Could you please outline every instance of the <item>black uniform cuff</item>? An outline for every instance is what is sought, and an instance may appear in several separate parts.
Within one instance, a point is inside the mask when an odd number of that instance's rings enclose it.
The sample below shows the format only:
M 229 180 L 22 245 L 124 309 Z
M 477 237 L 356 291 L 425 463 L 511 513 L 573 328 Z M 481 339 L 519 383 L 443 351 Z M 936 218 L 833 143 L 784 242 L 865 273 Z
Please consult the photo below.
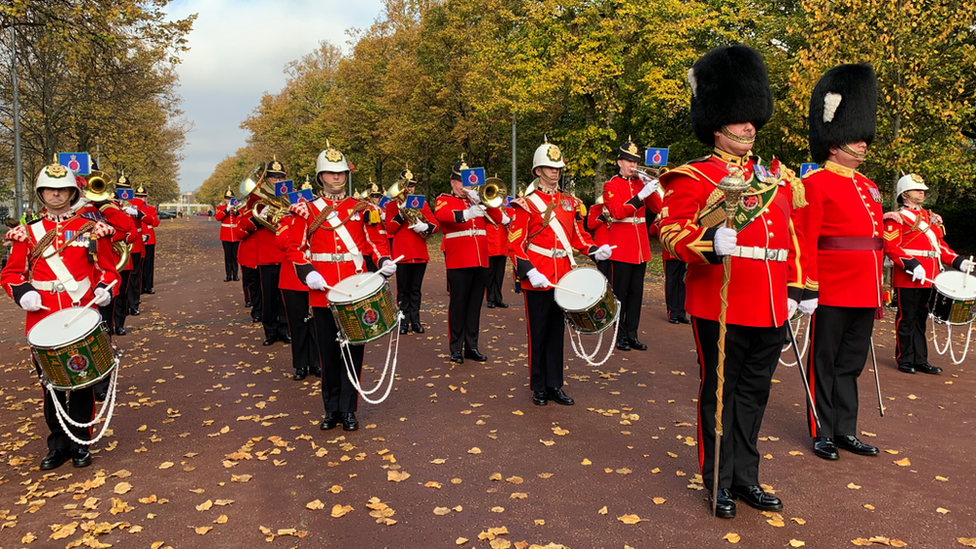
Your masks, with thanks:
M 27 293 L 31 291 L 37 291 L 30 283 L 25 283 L 15 286 L 11 286 L 11 293 L 15 302 L 16 302 L 19 307 L 21 298 Z
M 712 251 L 701 253 L 708 264 L 721 264 L 723 259 L 714 252 L 714 238 L 718 228 L 707 228 L 703 234 L 701 240 L 712 243 Z
M 311 264 L 295 264 L 295 268 L 298 279 L 305 285 L 307 286 L 306 279 L 309 275 L 314 269 Z
M 380 257 L 377 263 L 377 268 L 382 268 L 386 262 L 390 262 L 391 258 L 387 256 L 383 256 L 381 257 Z
M 819 290 L 812 290 L 807 288 L 803 288 L 802 295 L 800 301 L 804 301 L 812 299 L 818 299 L 819 295 Z
M 460 211 L 454 211 L 455 223 L 460 224 L 466 223 L 463 214 L 463 210 L 458 210 Z
M 788 298 L 792 299 L 798 303 L 804 299 L 805 289 L 801 287 L 793 286 L 788 286 Z
M 901 260 L 905 271 L 912 273 L 916 267 L 921 265 L 920 261 L 914 258 L 908 258 Z
M 593 256 L 598 249 L 599 249 L 596 245 L 592 246 L 588 249 L 587 254 L 590 258 L 596 261 L 596 260 Z
M 957 258 L 953 260 L 951 265 L 954 269 L 958 270 L 962 270 L 961 264 L 965 261 L 965 258 L 961 256 L 957 256 Z
M 404 219 L 400 212 L 398 210 L 398 213 L 393 217 L 393 221 L 400 225 L 404 225 Z
M 525 259 L 518 258 L 516 262 L 516 271 L 520 279 L 527 279 L 527 273 L 533 269 L 534 267 L 531 262 Z
M 641 208 L 644 204 L 642 200 L 636 195 L 626 202 L 626 204 L 633 206 L 636 210 Z

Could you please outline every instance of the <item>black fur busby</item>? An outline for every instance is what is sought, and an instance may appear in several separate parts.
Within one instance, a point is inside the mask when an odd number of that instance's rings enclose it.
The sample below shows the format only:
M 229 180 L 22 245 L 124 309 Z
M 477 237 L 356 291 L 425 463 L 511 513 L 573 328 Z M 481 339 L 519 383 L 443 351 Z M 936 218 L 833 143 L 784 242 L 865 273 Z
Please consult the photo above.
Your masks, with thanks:
M 873 68 L 867 64 L 846 64 L 837 66 L 827 71 L 817 83 L 812 93 L 809 112 L 809 146 L 812 159 L 818 163 L 822 163 L 828 158 L 830 147 L 863 141 L 870 145 L 876 134 L 877 84 Z
M 712 49 L 695 62 L 688 74 L 688 80 L 692 89 L 692 94 L 690 114 L 692 127 L 698 140 L 710 146 L 714 145 L 714 132 L 725 125 L 752 121 L 757 131 L 771 118 L 773 110 L 773 100 L 765 65 L 761 55 L 757 51 L 741 45 Z

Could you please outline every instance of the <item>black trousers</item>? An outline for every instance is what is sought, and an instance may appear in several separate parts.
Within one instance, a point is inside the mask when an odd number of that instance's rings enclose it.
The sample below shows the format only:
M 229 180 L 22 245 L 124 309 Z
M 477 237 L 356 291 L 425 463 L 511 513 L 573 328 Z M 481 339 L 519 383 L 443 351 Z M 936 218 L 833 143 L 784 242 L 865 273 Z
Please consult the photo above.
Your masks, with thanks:
M 727 325 L 725 349 L 723 400 L 723 429 L 719 465 L 719 488 L 757 485 L 760 456 L 757 446 L 758 436 L 770 392 L 771 382 L 787 334 L 785 324 L 781 327 L 752 327 L 736 325 Z M 715 426 L 719 322 L 695 317 L 692 322 L 698 353 L 700 370 L 700 387 L 698 403 L 698 415 L 699 463 L 705 488 L 712 489 L 714 477 Z
M 224 256 L 225 278 L 232 279 L 237 276 L 238 270 L 237 255 L 240 242 L 232 242 L 222 241 Z
M 358 393 L 349 380 L 345 364 L 341 356 L 340 346 L 337 340 L 338 328 L 332 313 L 328 307 L 314 307 L 313 311 L 317 341 L 322 369 L 321 392 L 326 413 L 339 412 L 353 412 L 357 410 Z M 357 378 L 361 378 L 364 350 L 364 345 L 350 345 L 349 347 Z
M 282 289 L 281 294 L 284 306 L 284 310 L 292 340 L 291 346 L 293 367 L 298 372 L 307 374 L 320 369 L 320 361 L 315 340 L 314 325 L 312 319 L 306 320 L 309 316 L 309 297 L 307 291 L 301 291 Z
M 143 254 L 134 252 L 131 256 L 132 269 L 130 275 L 129 284 L 127 290 L 128 306 L 130 310 L 138 309 L 141 302 L 142 274 L 143 272 Z
M 146 244 L 146 250 L 143 262 L 142 282 L 141 291 L 143 293 L 147 293 L 154 288 L 154 270 L 155 244 Z
M 282 305 L 282 297 L 278 287 L 281 264 L 258 265 L 262 300 L 262 309 L 261 318 L 266 337 L 271 338 L 288 336 L 288 326 L 285 312 Z
M 601 261 L 596 261 L 596 265 L 598 270 L 603 274 L 612 285 L 612 268 L 610 260 L 605 260 Z
M 94 390 L 92 386 L 67 392 L 56 390 L 55 394 L 63 409 L 67 411 L 70 418 L 76 422 L 81 423 L 91 422 L 95 415 L 95 407 Z M 72 450 L 86 447 L 72 441 L 59 422 L 52 398 L 46 387 L 41 387 L 44 394 L 44 418 L 50 432 L 47 438 L 48 451 L 59 450 Z M 77 439 L 86 440 L 91 440 L 91 428 L 80 428 L 72 426 L 65 421 L 65 423 Z
M 131 275 L 131 270 L 124 270 L 119 272 L 120 276 L 120 281 L 117 288 L 118 294 L 113 298 L 112 305 L 114 308 L 113 323 L 113 327 L 119 327 L 124 328 L 129 309 L 128 300 L 128 291 Z
M 563 384 L 563 353 L 565 326 L 563 311 L 554 301 L 554 289 L 546 290 L 527 290 L 523 292 L 527 314 L 527 327 L 529 343 L 530 387 L 531 391 L 543 391 L 549 388 L 561 388 Z
M 259 272 L 257 268 L 246 267 L 242 265 L 242 281 L 246 298 L 251 304 L 251 315 L 252 319 L 261 320 L 262 316 L 263 306 L 261 280 Z
M 668 312 L 669 320 L 685 318 L 686 314 L 685 308 L 685 276 L 687 268 L 686 264 L 679 260 L 665 260 L 665 275 L 666 279 L 665 288 L 665 296 Z
M 896 335 L 896 359 L 899 366 L 906 366 L 923 365 L 928 363 L 926 332 L 928 315 L 928 302 L 932 288 L 896 288 L 898 303 L 898 313 Z
M 868 356 L 876 308 L 837 307 L 820 305 L 812 316 L 813 328 L 810 335 L 810 347 L 807 372 L 814 402 L 821 421 L 822 431 L 818 432 L 812 414 L 808 413 L 811 436 L 829 438 L 857 434 L 858 395 L 857 380 L 864 368 Z
M 398 305 L 405 317 L 404 322 L 412 324 L 420 324 L 419 312 L 422 298 L 422 285 L 428 263 L 402 263 L 397 265 L 396 280 Z
M 452 353 L 467 350 L 477 350 L 480 325 L 481 304 L 484 298 L 488 269 L 484 267 L 468 267 L 469 268 L 446 269 L 449 295 L 449 319 L 450 349 Z
M 502 291 L 506 268 L 507 260 L 507 256 L 502 255 L 490 256 L 486 284 L 486 298 L 488 302 L 493 302 L 497 303 L 504 302 Z
M 620 326 L 618 334 L 618 339 L 636 339 L 639 325 L 642 304 L 644 275 L 646 270 L 646 262 L 635 264 L 620 262 L 611 260 L 612 270 L 612 287 L 614 294 L 621 304 L 620 319 Z

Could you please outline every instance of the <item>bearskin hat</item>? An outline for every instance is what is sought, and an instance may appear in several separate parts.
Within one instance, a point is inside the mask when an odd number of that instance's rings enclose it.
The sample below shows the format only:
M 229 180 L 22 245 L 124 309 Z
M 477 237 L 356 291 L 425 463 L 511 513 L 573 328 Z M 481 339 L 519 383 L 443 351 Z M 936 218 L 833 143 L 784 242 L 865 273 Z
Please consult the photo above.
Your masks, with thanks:
M 809 112 L 809 146 L 812 159 L 818 163 L 822 163 L 828 158 L 830 147 L 863 141 L 870 145 L 874 139 L 876 131 L 877 83 L 873 68 L 867 64 L 847 64 L 837 66 L 827 71 L 817 83 L 812 93 Z
M 710 146 L 714 145 L 714 132 L 727 124 L 751 122 L 758 131 L 771 118 L 773 110 L 773 99 L 764 62 L 759 52 L 742 45 L 714 48 L 697 60 L 687 74 L 692 90 L 691 107 L 690 111 L 692 128 L 699 141 Z

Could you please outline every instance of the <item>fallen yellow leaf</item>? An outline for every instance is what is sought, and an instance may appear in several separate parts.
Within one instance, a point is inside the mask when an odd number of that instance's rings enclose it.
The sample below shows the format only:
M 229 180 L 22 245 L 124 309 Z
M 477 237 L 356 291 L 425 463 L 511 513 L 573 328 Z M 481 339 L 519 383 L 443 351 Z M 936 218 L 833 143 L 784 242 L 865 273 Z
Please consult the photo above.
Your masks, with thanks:
M 799 540 L 793 539 L 792 538 L 789 542 L 790 547 L 801 547 L 805 546 L 805 542 Z
M 334 494 L 340 493 L 343 489 L 342 486 L 337 485 L 333 485 L 327 490 L 330 492 Z
M 499 506 L 495 506 L 490 509 L 490 511 L 496 513 L 500 513 L 504 512 L 505 509 L 504 508 Z
M 654 497 L 652 500 L 654 504 L 659 505 L 660 505 L 666 502 L 666 499 L 661 497 Z
M 976 537 L 970 538 L 966 538 L 958 537 L 957 542 L 964 546 L 969 547 L 976 547 Z
M 632 525 L 637 524 L 642 521 L 639 516 L 632 514 L 628 514 L 618 517 L 617 516 L 617 520 L 625 524 Z
M 320 510 L 325 508 L 325 504 L 318 499 L 313 501 L 306 504 L 306 508 L 313 510 Z
M 521 484 L 525 481 L 520 477 L 516 476 L 514 476 L 507 479 L 505 480 L 508 482 L 514 484 Z
M 212 508 L 213 504 L 212 500 L 208 500 L 201 504 L 196 506 L 196 510 L 199 511 L 206 511 Z
M 948 514 L 950 511 L 947 509 L 940 507 L 936 509 L 936 512 L 945 515 L 943 514 Z
M 567 430 L 559 427 L 553 427 L 552 430 L 555 435 L 562 436 L 568 435 L 570 431 Z
M 446 507 L 435 507 L 434 511 L 433 512 L 435 515 L 440 516 L 446 515 L 450 513 L 450 509 Z
M 213 529 L 213 527 L 211 526 L 200 526 L 202 527 L 197 527 L 194 529 L 197 534 L 202 535 L 206 534 L 207 533 Z
M 459 546 L 464 544 L 468 542 L 468 538 L 460 537 L 456 539 L 455 543 Z
M 472 454 L 480 454 L 483 452 L 477 447 L 473 447 L 467 451 L 467 453 Z
M 214 522 L 214 523 L 219 524 L 223 524 L 227 523 L 229 519 L 227 515 L 220 515 Z
M 114 493 L 121 495 L 126 493 L 131 490 L 132 486 L 126 482 L 121 482 L 116 485 L 114 489 Z
M 342 506 L 342 505 L 337 504 L 332 508 L 331 515 L 334 518 L 340 518 L 353 510 L 353 508 L 349 505 Z
M 904 467 L 912 465 L 908 457 L 892 462 L 899 466 Z
M 75 533 L 76 530 L 79 523 L 77 522 L 73 522 L 65 525 L 62 525 L 56 530 L 51 534 L 50 539 L 63 539 L 70 536 Z
M 490 542 L 491 549 L 509 549 L 511 546 L 511 542 L 503 538 L 496 538 Z
M 389 470 L 387 476 L 389 481 L 394 482 L 400 482 L 407 479 L 412 475 L 404 471 L 395 471 Z
M 861 486 L 853 483 L 854 482 L 852 482 L 847 485 L 847 487 L 848 489 L 857 490 L 861 489 Z
M 741 537 L 736 533 L 728 533 L 721 539 L 728 541 L 729 543 L 736 544 L 741 540 Z
M 161 463 L 158 468 L 161 469 L 166 469 L 170 468 L 174 466 L 173 462 L 166 461 L 166 462 Z
M 598 511 L 598 514 L 604 515 L 608 514 L 608 508 L 605 506 Z
M 581 463 L 581 465 L 587 466 L 592 464 L 592 463 L 589 459 L 585 458 L 584 458 Z
M 434 481 L 429 481 L 423 485 L 426 487 L 438 489 L 442 487 L 441 483 Z

